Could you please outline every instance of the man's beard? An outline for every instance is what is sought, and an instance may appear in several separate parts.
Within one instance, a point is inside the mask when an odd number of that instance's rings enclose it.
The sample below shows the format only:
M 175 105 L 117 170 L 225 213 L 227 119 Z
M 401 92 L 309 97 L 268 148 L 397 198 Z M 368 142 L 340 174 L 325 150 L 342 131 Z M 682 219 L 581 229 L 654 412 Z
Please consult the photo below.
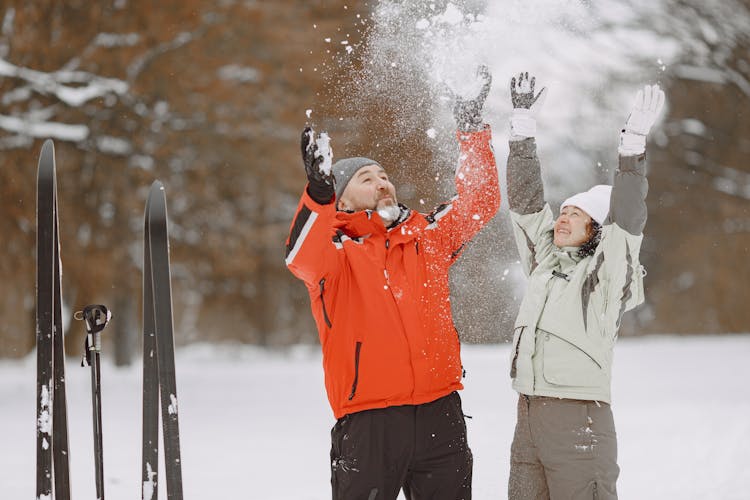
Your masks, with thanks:
M 386 226 L 392 223 L 397 220 L 400 215 L 400 210 L 399 206 L 395 204 L 379 207 L 377 211 Z

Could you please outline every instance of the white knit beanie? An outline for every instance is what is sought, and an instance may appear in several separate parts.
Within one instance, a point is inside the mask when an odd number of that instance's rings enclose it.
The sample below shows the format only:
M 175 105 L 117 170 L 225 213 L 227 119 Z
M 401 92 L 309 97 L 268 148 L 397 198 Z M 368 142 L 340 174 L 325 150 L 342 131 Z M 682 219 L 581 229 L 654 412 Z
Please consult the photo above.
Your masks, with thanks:
M 609 211 L 612 186 L 606 185 L 596 185 L 587 191 L 576 194 L 565 200 L 560 206 L 560 210 L 567 206 L 576 206 L 584 211 L 600 225 L 604 223 Z

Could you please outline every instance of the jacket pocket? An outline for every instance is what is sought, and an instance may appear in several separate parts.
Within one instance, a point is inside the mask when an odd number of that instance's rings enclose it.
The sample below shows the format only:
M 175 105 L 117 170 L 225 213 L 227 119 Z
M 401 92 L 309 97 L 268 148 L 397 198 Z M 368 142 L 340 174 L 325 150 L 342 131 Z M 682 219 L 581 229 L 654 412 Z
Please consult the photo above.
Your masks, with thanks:
M 329 318 L 326 307 L 324 298 L 325 292 L 325 283 L 326 279 L 322 278 L 319 282 L 319 291 L 320 291 L 319 295 L 322 307 L 323 317 L 326 324 L 331 329 L 332 324 Z
M 356 342 L 354 361 L 354 376 L 352 384 L 351 391 L 348 398 L 351 401 L 354 397 L 356 393 L 358 383 L 359 369 L 360 355 L 362 344 L 361 340 Z
M 548 383 L 561 386 L 584 387 L 605 387 L 609 386 L 607 368 L 597 361 L 598 356 L 593 355 L 575 344 L 551 333 L 539 330 L 539 333 L 544 335 L 543 362 L 543 372 L 544 378 Z

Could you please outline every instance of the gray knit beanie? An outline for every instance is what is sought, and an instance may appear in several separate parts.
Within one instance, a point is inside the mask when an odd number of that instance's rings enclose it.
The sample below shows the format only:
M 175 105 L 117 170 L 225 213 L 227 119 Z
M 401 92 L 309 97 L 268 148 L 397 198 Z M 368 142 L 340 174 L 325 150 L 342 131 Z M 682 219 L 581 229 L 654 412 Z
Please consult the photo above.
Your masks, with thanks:
M 363 157 L 354 157 L 337 160 L 332 166 L 332 171 L 335 181 L 334 186 L 335 184 L 336 199 L 339 200 L 348 184 L 357 171 L 366 166 L 375 165 L 382 167 L 379 163 L 371 159 Z

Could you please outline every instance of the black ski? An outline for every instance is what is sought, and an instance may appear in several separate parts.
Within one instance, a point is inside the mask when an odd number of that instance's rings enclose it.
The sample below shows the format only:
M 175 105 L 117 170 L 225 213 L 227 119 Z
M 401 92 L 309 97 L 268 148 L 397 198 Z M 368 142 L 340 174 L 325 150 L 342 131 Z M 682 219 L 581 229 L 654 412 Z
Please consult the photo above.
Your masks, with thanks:
M 54 146 L 50 139 L 43 144 L 38 165 L 37 190 L 37 291 L 36 314 L 37 370 L 37 438 L 36 442 L 37 470 L 36 488 L 37 498 L 68 500 L 70 495 L 67 412 L 65 385 L 64 344 L 61 311 L 62 313 L 59 243 Z
M 146 204 L 144 226 L 144 256 L 143 279 L 143 384 L 142 445 L 142 500 L 156 500 L 157 496 L 158 462 L 158 439 L 159 393 L 156 336 L 156 328 L 155 324 L 150 251 L 150 226 L 149 222 L 150 214 L 151 196 L 149 195 Z
M 170 268 L 169 259 L 166 198 L 164 186 L 156 180 L 151 187 L 145 209 L 143 288 L 143 406 L 142 495 L 143 500 L 156 500 L 158 496 L 158 418 L 161 413 L 163 432 L 167 496 L 169 500 L 183 500 L 179 437 L 178 408 L 174 354 Z

